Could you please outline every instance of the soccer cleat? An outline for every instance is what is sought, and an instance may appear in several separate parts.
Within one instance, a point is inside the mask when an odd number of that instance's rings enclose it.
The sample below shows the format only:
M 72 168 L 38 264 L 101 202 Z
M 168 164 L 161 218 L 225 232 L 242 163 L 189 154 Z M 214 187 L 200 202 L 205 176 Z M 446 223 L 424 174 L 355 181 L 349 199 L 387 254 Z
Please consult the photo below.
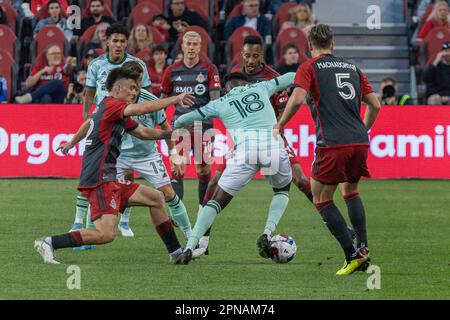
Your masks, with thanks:
M 129 226 L 128 222 L 120 222 L 118 227 L 123 237 L 134 237 L 134 233 L 133 232 Z
M 201 236 L 199 243 L 197 247 L 206 249 L 205 250 L 204 255 L 209 255 L 209 236 L 203 236 L 202 238 Z
M 359 268 L 358 271 L 366 272 L 370 265 L 370 258 L 369 249 L 366 247 L 362 247 L 358 249 L 359 254 L 361 254 L 363 256 L 367 256 L 369 258 L 368 261 Z
M 83 229 L 83 223 L 74 223 L 69 231 L 70 232 L 72 232 L 78 230 Z
M 195 248 L 192 252 L 192 259 L 194 259 L 198 258 L 202 255 L 206 254 L 206 249 L 204 248 L 199 247 Z
M 60 264 L 59 262 L 55 260 L 55 256 L 54 249 L 49 244 L 45 242 L 44 238 L 40 238 L 42 239 L 35 240 L 34 243 L 34 247 L 36 251 L 40 254 L 44 261 L 44 263 L 55 264 Z
M 192 255 L 193 254 L 191 249 L 188 249 L 175 256 L 174 255 L 170 255 L 170 262 L 176 265 L 178 265 L 182 264 L 187 265 L 192 259 L 193 258 Z
M 270 247 L 270 245 L 268 237 L 266 234 L 263 234 L 258 238 L 257 242 L 257 246 L 259 251 L 259 255 L 264 258 L 267 258 L 265 259 L 271 258 Z
M 336 272 L 336 275 L 348 275 L 352 274 L 356 271 L 360 270 L 361 267 L 367 264 L 370 260 L 369 256 L 363 256 L 362 254 L 358 253 L 356 257 L 350 261 L 345 261 L 343 267 Z
M 82 245 L 84 246 L 74 247 L 71 249 L 76 250 L 80 250 L 78 251 L 87 250 L 91 250 L 96 248 L 96 246 L 94 245 Z

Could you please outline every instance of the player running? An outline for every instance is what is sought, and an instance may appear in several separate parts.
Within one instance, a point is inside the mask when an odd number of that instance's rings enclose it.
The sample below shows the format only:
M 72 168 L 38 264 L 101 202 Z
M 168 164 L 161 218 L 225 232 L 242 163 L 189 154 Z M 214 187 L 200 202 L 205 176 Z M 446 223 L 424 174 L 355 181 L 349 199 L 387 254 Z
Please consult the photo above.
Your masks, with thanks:
M 95 225 L 95 229 L 82 229 L 60 235 L 43 238 L 35 241 L 34 246 L 46 263 L 59 264 L 55 259 L 54 250 L 63 248 L 80 246 L 84 244 L 105 244 L 113 241 L 115 237 L 115 229 L 117 225 L 117 216 L 127 205 L 134 206 L 149 206 L 151 219 L 166 247 L 170 255 L 171 262 L 175 264 L 188 263 L 191 257 L 186 259 L 173 228 L 172 222 L 168 217 L 162 192 L 130 181 L 117 182 L 116 160 L 120 153 L 120 144 L 125 131 L 141 139 L 151 140 L 160 139 L 168 139 L 172 132 L 153 129 L 140 125 L 129 117 L 138 116 L 157 111 L 174 103 L 193 105 L 192 95 L 185 94 L 157 101 L 151 101 L 140 104 L 128 104 L 128 100 L 134 101 L 138 94 L 137 75 L 121 68 L 116 68 L 109 73 L 106 82 L 106 87 L 110 94 L 97 106 L 90 119 L 84 122 L 72 140 L 59 148 L 65 154 L 80 141 L 86 137 L 86 149 L 83 156 L 81 175 L 78 189 L 88 200 L 91 210 L 91 218 Z
M 358 183 L 362 176 L 370 177 L 366 162 L 369 148 L 368 131 L 374 123 L 380 110 L 380 104 L 366 76 L 355 65 L 333 56 L 333 33 L 329 26 L 321 24 L 312 28 L 309 35 L 310 48 L 313 58 L 301 65 L 296 75 L 294 83 L 298 88 L 295 88 L 284 113 L 274 129 L 282 131 L 286 123 L 294 116 L 309 91 L 314 102 L 311 112 L 315 122 L 317 145 L 312 170 L 311 184 L 315 205 L 329 229 L 344 250 L 346 260 L 343 267 L 337 271 L 336 275 L 347 275 L 367 266 L 370 260 L 368 247 L 364 206 L 359 196 Z M 354 247 L 344 219 L 333 201 L 333 196 L 338 184 L 347 206 L 349 217 L 357 236 L 357 248 Z M 361 99 L 368 104 L 363 121 L 360 116 Z
M 191 234 L 191 226 L 185 205 L 172 188 L 170 178 L 161 156 L 157 149 L 157 145 L 155 141 L 143 140 L 136 138 L 126 132 L 122 140 L 120 157 L 117 160 L 117 176 L 118 180 L 133 180 L 125 178 L 129 170 L 136 171 L 142 177 L 164 194 L 165 200 L 168 207 L 170 216 L 180 228 L 187 239 Z M 165 131 L 172 131 L 171 127 L 167 120 L 164 110 L 160 110 L 153 113 L 139 116 L 134 116 L 131 118 L 138 123 L 149 128 L 154 128 L 158 126 Z M 119 229 L 123 236 L 133 237 L 134 235 L 129 225 L 129 219 L 131 212 L 131 208 L 125 209 L 126 214 L 122 214 L 119 224 Z M 140 64 L 134 61 L 128 61 L 123 66 L 124 69 L 129 70 L 139 75 L 138 84 L 142 83 L 143 69 Z M 143 89 L 139 89 L 139 93 L 137 99 L 139 103 L 158 100 L 157 97 Z M 172 154 L 170 158 L 171 165 L 174 171 L 180 171 L 179 167 L 181 162 L 177 154 Z M 175 143 L 170 139 L 165 139 L 170 151 L 175 149 Z M 136 101 L 128 101 L 133 103 Z
M 109 27 L 106 31 L 108 52 L 95 59 L 89 64 L 85 92 L 85 97 L 83 105 L 83 117 L 85 121 L 90 115 L 90 111 L 93 103 L 98 105 L 108 94 L 106 87 L 106 80 L 111 70 L 119 67 L 129 61 L 136 61 L 143 67 L 144 71 L 142 86 L 145 89 L 151 89 L 151 84 L 145 64 L 139 59 L 128 54 L 126 51 L 129 35 L 128 30 L 122 24 L 116 23 Z M 78 195 L 76 205 L 76 216 L 71 231 L 77 230 L 83 228 L 83 221 L 88 210 L 87 198 Z M 120 231 L 127 230 L 128 224 L 121 223 Z M 94 227 L 89 222 L 89 214 L 88 217 L 88 227 Z M 85 248 L 89 249 L 90 247 L 86 246 Z
M 168 67 L 163 75 L 161 83 L 162 92 L 161 97 L 163 97 L 184 92 L 191 92 L 195 97 L 195 103 L 190 110 L 177 105 L 175 107 L 175 111 L 172 121 L 184 114 L 207 104 L 211 100 L 219 99 L 221 86 L 219 74 L 215 65 L 200 56 L 201 46 L 201 37 L 197 32 L 189 31 L 183 37 L 181 46 L 183 53 L 183 60 Z M 211 174 L 211 168 L 208 162 L 203 160 L 210 158 L 211 143 L 203 142 L 201 148 L 194 148 L 194 136 L 193 125 L 188 128 L 191 134 L 191 147 L 194 151 L 194 156 L 197 161 L 195 165 L 196 170 L 199 181 L 198 190 L 199 206 L 203 205 L 202 204 Z M 172 178 L 172 185 L 179 198 L 183 200 L 184 190 L 183 180 L 186 164 L 182 163 L 182 172 L 171 172 Z M 202 134 L 213 127 L 212 120 L 206 120 L 201 123 Z M 181 155 L 188 158 L 188 154 Z M 171 151 L 174 155 L 176 150 Z
M 242 52 L 243 65 L 238 65 L 232 68 L 231 72 L 241 72 L 247 75 L 250 82 L 255 83 L 271 80 L 281 75 L 270 66 L 264 63 L 264 52 L 262 40 L 259 36 L 247 36 L 244 40 L 244 44 Z M 285 147 L 288 154 L 293 174 L 293 182 L 300 191 L 304 193 L 308 200 L 312 202 L 312 195 L 309 180 L 305 175 L 294 152 L 283 135 L 282 136 L 285 143 Z M 209 182 L 208 187 L 203 200 L 203 206 L 207 203 L 213 195 L 219 180 L 226 167 L 226 160 L 224 156 L 220 164 L 217 165 L 215 173 Z M 275 113 L 277 120 L 285 108 L 288 98 L 288 93 L 285 91 L 276 93 L 272 96 L 270 100 L 274 108 Z M 209 254 L 209 238 L 211 230 L 209 228 L 200 240 L 199 247 L 206 250 L 205 254 Z
M 282 139 L 275 139 L 272 135 L 272 129 L 276 122 L 275 112 L 270 102 L 270 98 L 275 92 L 284 90 L 291 84 L 295 74 L 289 73 L 271 80 L 250 85 L 247 75 L 240 73 L 230 73 L 225 80 L 225 85 L 228 92 L 224 97 L 188 114 L 182 116 L 174 122 L 177 129 L 195 121 L 215 117 L 221 119 L 233 139 L 235 149 L 232 158 L 227 161 L 227 166 L 218 182 L 216 190 L 212 197 L 202 209 L 185 250 L 188 254 L 187 258 L 190 259 L 193 251 L 200 239 L 211 225 L 216 217 L 230 202 L 238 191 L 249 182 L 258 171 L 262 170 L 267 177 L 274 190 L 274 194 L 269 209 L 268 217 L 264 231 L 257 241 L 260 256 L 270 259 L 269 240 L 280 220 L 288 205 L 290 185 L 292 178 L 292 171 L 287 153 Z

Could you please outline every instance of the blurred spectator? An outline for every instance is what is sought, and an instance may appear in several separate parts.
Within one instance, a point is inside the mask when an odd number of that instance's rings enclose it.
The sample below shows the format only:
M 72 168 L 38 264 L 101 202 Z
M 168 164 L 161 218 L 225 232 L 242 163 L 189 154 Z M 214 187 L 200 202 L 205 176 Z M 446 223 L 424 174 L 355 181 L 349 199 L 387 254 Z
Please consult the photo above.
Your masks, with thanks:
M 5 78 L 2 76 L 0 76 L 0 103 L 7 103 L 8 101 L 8 84 L 6 78 Z
M 270 0 L 269 3 L 269 10 L 272 14 L 276 14 L 276 13 L 281 5 L 284 3 L 290 2 L 294 2 L 298 4 L 305 4 L 309 6 L 311 8 L 313 2 L 314 4 L 315 0 Z
M 27 1 L 25 2 L 30 2 L 30 6 L 29 7 L 32 13 L 32 14 L 36 15 L 40 10 L 41 8 L 47 6 L 48 8 L 48 3 L 52 0 L 30 0 L 32 1 Z M 61 0 L 57 2 L 59 2 L 62 8 L 63 12 L 67 12 L 68 4 L 69 3 L 65 0 Z
M 450 28 L 449 17 L 449 4 L 445 1 L 440 1 L 435 3 L 433 12 L 428 20 L 423 25 L 419 32 L 417 41 L 420 43 L 427 35 L 433 28 L 440 26 Z
M 159 15 L 155 15 L 152 20 L 152 25 L 160 32 L 166 42 L 167 41 L 169 40 L 169 32 L 170 28 L 171 28 L 167 18 L 163 15 L 161 14 L 157 14 Z
M 82 19 L 81 28 L 74 31 L 74 35 L 81 36 L 87 29 L 93 25 L 99 25 L 100 23 L 104 23 L 113 24 L 116 20 L 111 17 L 104 16 L 104 12 L 105 8 L 103 0 L 92 0 L 89 5 L 89 9 L 91 16 L 86 19 Z
M 81 65 L 83 70 L 87 70 L 88 65 L 90 64 L 92 60 L 93 60 L 99 56 L 99 54 L 96 49 L 94 49 L 92 48 L 87 51 L 82 60 Z
M 17 96 L 15 99 L 16 102 L 21 104 L 28 103 L 57 104 L 63 104 L 66 96 L 69 79 L 72 70 L 71 57 L 69 57 L 65 60 L 60 47 L 56 45 L 51 45 L 46 51 L 46 61 L 44 64 L 36 63 L 30 75 L 26 80 L 26 84 L 27 88 L 32 90 L 32 93 L 28 93 L 22 96 Z
M 65 100 L 65 104 L 83 104 L 84 88 L 86 84 L 87 72 L 84 70 L 80 70 L 77 75 L 76 82 L 74 83 L 70 83 L 68 87 L 68 90 L 67 95 Z
M 382 80 L 380 87 L 379 95 L 380 101 L 382 105 L 414 105 L 414 102 L 411 96 L 407 94 L 401 95 L 396 95 L 398 88 L 395 79 L 387 77 Z
M 179 35 L 185 31 L 188 27 L 192 25 L 196 25 L 201 27 L 208 31 L 208 23 L 199 15 L 196 12 L 188 10 L 186 7 L 185 0 L 171 0 L 170 3 L 168 21 L 171 27 L 169 31 L 170 37 L 170 42 L 176 42 Z
M 133 27 L 130 33 L 130 36 L 128 40 L 128 52 L 132 54 L 136 54 L 142 50 L 147 49 L 151 49 L 153 42 L 153 38 L 152 34 L 147 26 L 142 24 L 138 24 Z
M 100 23 L 98 26 L 92 39 L 87 45 L 84 51 L 84 56 L 90 50 L 99 48 L 106 51 L 107 47 L 107 40 L 106 31 L 110 25 L 107 23 Z
M 178 52 L 172 64 L 173 64 L 183 61 L 184 57 L 184 55 L 182 51 Z
M 442 45 L 443 50 L 437 54 L 435 59 L 432 64 L 426 67 L 423 74 L 423 80 L 427 85 L 428 105 L 446 105 L 450 104 L 450 41 Z
M 10 27 L 10 25 L 8 21 L 5 13 L 2 7 L 0 7 L 0 24 L 6 25 Z
M 44 26 L 51 25 L 55 25 L 61 29 L 64 33 L 66 37 L 67 41 L 71 41 L 73 34 L 73 30 L 71 30 L 67 24 L 67 20 L 60 14 L 62 9 L 60 4 L 58 0 L 49 0 L 47 6 L 50 17 L 45 19 L 40 20 L 35 27 L 33 33 L 34 37 Z
M 161 82 L 164 70 L 166 69 L 167 65 L 168 52 L 166 48 L 162 45 L 158 45 L 153 48 L 152 55 L 153 63 L 148 69 L 149 74 L 152 85 L 152 93 L 158 96 L 161 94 Z
M 284 63 L 279 65 L 276 69 L 276 71 L 282 75 L 288 72 L 296 72 L 299 66 L 299 53 L 297 47 L 293 44 L 288 44 L 284 46 L 283 51 L 282 49 Z
M 0 2 L 2 2 L 10 4 L 16 11 L 19 15 L 20 18 L 26 18 L 24 17 L 31 18 L 33 17 L 33 13 L 30 10 L 30 4 L 28 3 L 23 3 L 23 1 L 21 0 L 0 0 Z
M 431 4 L 432 6 L 432 2 L 434 2 L 434 0 L 422 0 L 419 5 L 417 9 L 417 16 L 420 18 L 424 15 L 427 9 Z
M 291 12 L 291 21 L 285 21 L 282 25 L 280 31 L 281 31 L 289 27 L 297 27 L 303 30 L 307 35 L 310 30 L 315 24 L 315 22 L 312 17 L 312 11 L 310 7 L 306 4 L 299 4 L 293 8 Z
M 225 39 L 228 39 L 233 33 L 236 29 L 242 26 L 246 26 L 256 30 L 263 36 L 267 44 L 271 44 L 272 25 L 270 21 L 263 15 L 261 15 L 259 11 L 260 7 L 260 0 L 243 0 L 243 14 L 239 16 L 233 18 L 225 25 L 225 29 L 224 33 Z

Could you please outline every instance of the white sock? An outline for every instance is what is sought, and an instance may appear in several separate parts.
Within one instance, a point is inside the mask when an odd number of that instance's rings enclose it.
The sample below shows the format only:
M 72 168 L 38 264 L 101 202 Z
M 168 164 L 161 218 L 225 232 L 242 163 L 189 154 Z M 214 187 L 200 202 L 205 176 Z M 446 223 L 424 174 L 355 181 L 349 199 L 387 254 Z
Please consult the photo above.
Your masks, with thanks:
M 266 228 L 263 233 L 264 234 L 266 234 L 269 240 L 270 240 L 272 232 L 272 231 Z
M 209 236 L 202 236 L 199 242 L 199 247 L 201 248 L 205 248 L 205 250 L 208 246 L 209 242 Z
M 182 248 L 178 248 L 177 250 L 169 254 L 173 257 L 176 257 L 177 256 L 183 252 Z
M 188 239 L 189 239 L 189 238 L 192 234 L 192 229 L 191 229 L 184 231 L 185 238 Z
M 74 223 L 77 224 L 83 224 L 83 218 L 76 217 Z
M 51 237 L 47 237 L 44 239 L 44 243 L 45 241 L 48 245 L 52 246 L 52 241 Z

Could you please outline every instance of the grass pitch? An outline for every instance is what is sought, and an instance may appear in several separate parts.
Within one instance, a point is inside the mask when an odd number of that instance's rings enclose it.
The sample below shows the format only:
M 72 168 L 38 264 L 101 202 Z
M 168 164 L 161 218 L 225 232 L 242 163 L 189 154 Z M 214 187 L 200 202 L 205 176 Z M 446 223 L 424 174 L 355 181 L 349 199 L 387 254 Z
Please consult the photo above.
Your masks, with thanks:
M 59 250 L 57 258 L 63 265 L 45 265 L 33 248 L 33 239 L 66 232 L 74 220 L 77 180 L 0 180 L 0 192 L 1 196 L 0 251 L 2 270 L 0 274 L 0 299 L 410 299 L 450 299 L 450 257 L 448 253 L 450 240 L 449 199 L 450 181 L 365 181 L 361 183 L 361 194 L 366 207 L 369 241 L 373 262 L 381 268 L 381 290 L 370 290 L 366 287 L 369 274 L 360 272 L 349 277 L 336 277 L 335 273 L 344 261 L 341 249 L 322 222 L 313 207 L 294 186 L 291 190 L 291 200 L 277 232 L 291 234 L 297 242 L 298 252 L 296 258 L 288 264 L 277 264 L 259 257 L 255 243 L 264 226 L 272 192 L 265 181 L 252 181 L 218 217 L 213 229 L 210 247 L 211 254 L 186 266 L 170 265 L 163 244 L 150 224 L 147 210 L 139 207 L 133 210 L 131 224 L 136 238 L 118 238 L 112 243 L 89 251 Z M 185 181 L 185 202 L 193 224 L 198 210 L 196 181 Z M 81 290 L 67 289 L 67 267 L 75 264 L 81 268 Z M 336 197 L 336 203 L 347 220 L 346 207 L 340 197 Z

